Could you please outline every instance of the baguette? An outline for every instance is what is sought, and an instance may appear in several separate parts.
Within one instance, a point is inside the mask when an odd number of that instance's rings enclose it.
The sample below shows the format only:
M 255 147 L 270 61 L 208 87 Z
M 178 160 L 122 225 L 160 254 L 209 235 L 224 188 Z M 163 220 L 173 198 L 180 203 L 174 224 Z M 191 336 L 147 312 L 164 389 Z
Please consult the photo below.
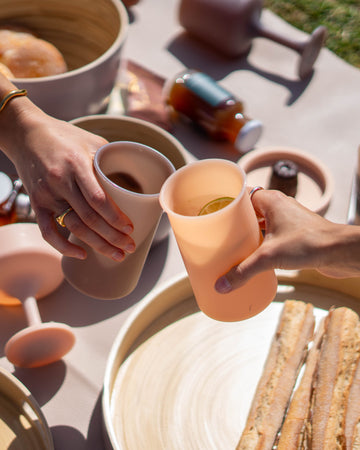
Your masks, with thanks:
M 300 381 L 299 385 L 293 395 L 282 427 L 280 437 L 277 444 L 277 450 L 295 450 L 306 447 L 306 430 L 308 426 L 311 400 L 313 390 L 314 378 L 319 359 L 321 345 L 325 329 L 325 317 L 321 321 L 316 331 L 312 346 L 307 356 L 304 372 Z
M 313 313 L 313 306 L 300 301 L 286 300 L 279 321 L 261 377 L 257 386 L 245 427 L 237 446 L 237 450 L 257 450 L 272 449 L 283 420 L 286 409 L 300 369 L 305 357 L 308 344 L 313 336 L 315 321 Z
M 359 357 L 359 319 L 357 314 L 348 308 L 343 307 L 330 310 L 327 317 L 325 333 L 321 350 L 313 397 L 311 428 L 311 450 L 336 449 L 345 449 L 345 424 L 346 408 L 351 384 Z
M 352 383 L 350 388 L 346 413 L 345 422 L 345 429 L 346 449 L 349 450 L 356 449 L 360 449 L 360 362 L 358 362 Z

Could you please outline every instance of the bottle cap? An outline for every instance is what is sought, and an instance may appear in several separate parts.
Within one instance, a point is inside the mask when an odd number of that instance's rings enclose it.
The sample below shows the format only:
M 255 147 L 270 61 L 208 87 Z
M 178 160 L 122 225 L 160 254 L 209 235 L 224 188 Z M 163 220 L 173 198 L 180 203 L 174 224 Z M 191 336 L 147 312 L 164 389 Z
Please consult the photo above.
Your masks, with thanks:
M 253 149 L 260 136 L 262 132 L 263 127 L 262 123 L 258 120 L 253 119 L 247 122 L 241 129 L 234 143 L 236 148 L 242 152 L 247 152 Z
M 11 178 L 3 172 L 0 172 L 0 204 L 4 203 L 8 198 L 9 197 L 13 187 L 13 184 Z
M 31 218 L 35 215 L 34 214 L 32 210 L 29 196 L 26 194 L 20 193 L 16 198 L 15 203 L 15 207 L 16 215 L 19 220 L 26 220 Z

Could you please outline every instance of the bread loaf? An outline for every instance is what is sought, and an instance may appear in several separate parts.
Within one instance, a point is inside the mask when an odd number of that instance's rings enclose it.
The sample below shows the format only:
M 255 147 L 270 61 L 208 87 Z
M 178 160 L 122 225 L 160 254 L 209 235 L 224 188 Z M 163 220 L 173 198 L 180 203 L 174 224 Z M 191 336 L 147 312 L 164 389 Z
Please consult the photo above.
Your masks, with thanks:
M 311 401 L 314 384 L 314 379 L 319 359 L 320 351 L 325 329 L 324 322 L 324 318 L 320 323 L 316 331 L 312 346 L 307 356 L 304 371 L 298 386 L 292 397 L 284 422 L 282 426 L 280 436 L 277 445 L 277 450 L 296 450 L 306 447 L 307 431 L 309 426 Z
M 51 43 L 37 37 L 32 33 L 22 28 L 3 26 L 0 30 L 0 63 L 6 66 L 14 78 L 28 78 L 41 77 L 59 74 L 67 71 L 67 66 L 62 55 L 56 47 Z
M 311 430 L 311 450 L 336 449 L 344 449 L 346 445 L 345 440 L 345 420 L 347 412 L 350 388 L 354 379 L 356 367 L 358 363 L 360 352 L 360 328 L 358 315 L 349 308 L 342 307 L 330 310 L 326 320 L 325 333 L 321 349 L 313 396 Z M 354 428 L 355 421 L 351 419 L 354 424 L 348 427 Z
M 299 371 L 306 355 L 308 345 L 313 336 L 315 322 L 312 305 L 299 301 L 289 300 L 285 302 L 263 371 L 256 390 L 244 430 L 238 443 L 237 450 L 259 450 L 272 449 L 283 420 Z

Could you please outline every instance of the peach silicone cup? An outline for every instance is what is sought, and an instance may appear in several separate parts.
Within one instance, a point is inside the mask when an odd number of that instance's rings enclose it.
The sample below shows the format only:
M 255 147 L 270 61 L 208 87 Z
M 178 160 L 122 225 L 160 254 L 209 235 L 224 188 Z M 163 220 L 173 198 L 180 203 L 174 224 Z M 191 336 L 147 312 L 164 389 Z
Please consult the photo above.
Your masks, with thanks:
M 160 203 L 167 214 L 180 250 L 199 308 L 211 318 L 222 321 L 237 321 L 249 318 L 262 311 L 275 297 L 277 289 L 277 281 L 274 271 L 266 271 L 254 277 L 243 286 L 227 294 L 221 294 L 215 291 L 214 285 L 217 279 L 252 253 L 262 243 L 262 236 L 256 215 L 246 188 L 245 174 L 241 167 L 232 162 L 220 159 L 209 159 L 191 163 L 175 172 L 164 184 L 160 193 Z M 202 207 L 210 201 L 222 197 L 233 197 L 234 199 L 229 205 L 218 211 L 207 215 L 197 215 Z
M 19 367 L 37 367 L 52 363 L 62 358 L 73 346 L 75 342 L 75 337 L 70 327 L 64 324 L 54 322 L 42 323 L 37 304 L 37 299 L 48 295 L 58 287 L 63 280 L 63 274 L 61 268 L 61 255 L 43 239 L 36 223 L 16 223 L 0 227 L 0 239 L 2 244 L 0 250 L 0 288 L 4 304 L 16 304 L 20 301 L 24 309 L 27 320 L 28 326 L 11 337 L 5 346 L 5 354 L 10 362 Z
M 105 145 L 96 152 L 94 163 L 94 168 L 100 183 L 106 192 L 119 207 L 131 220 L 134 226 L 132 236 L 136 245 L 135 252 L 127 255 L 123 261 L 117 262 L 95 251 L 74 236 L 70 235 L 70 240 L 85 248 L 87 252 L 87 258 L 83 260 L 67 257 L 62 257 L 62 266 L 65 277 L 71 285 L 81 292 L 93 297 L 101 299 L 116 299 L 126 296 L 134 290 L 139 280 L 147 256 L 161 217 L 162 211 L 159 201 L 159 194 L 162 184 L 175 170 L 173 165 L 164 155 L 150 147 L 139 143 L 127 141 L 116 141 Z M 133 192 L 121 187 L 110 180 L 107 176 L 117 172 L 125 173 L 135 179 L 142 187 L 143 193 Z

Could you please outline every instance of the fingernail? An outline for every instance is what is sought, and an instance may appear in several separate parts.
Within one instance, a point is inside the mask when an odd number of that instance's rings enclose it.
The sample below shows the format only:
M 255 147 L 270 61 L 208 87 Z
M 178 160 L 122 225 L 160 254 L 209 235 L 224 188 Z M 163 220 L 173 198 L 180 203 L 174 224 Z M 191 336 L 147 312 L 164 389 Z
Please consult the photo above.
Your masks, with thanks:
M 135 250 L 135 244 L 131 243 L 129 244 L 127 244 L 124 248 L 124 250 L 128 253 L 133 253 Z
M 124 252 L 123 252 L 119 250 L 120 251 L 117 251 L 113 252 L 112 257 L 113 260 L 116 261 L 120 262 L 124 259 L 125 255 Z
M 85 250 L 80 250 L 76 252 L 76 254 L 72 255 L 76 258 L 81 260 L 85 260 L 87 258 L 87 254 Z
M 231 291 L 232 289 L 232 287 L 230 283 L 226 277 L 224 276 L 223 276 L 216 281 L 215 285 L 215 289 L 220 293 L 227 293 Z
M 125 234 L 131 234 L 133 231 L 133 226 L 131 225 L 127 225 L 122 228 L 122 232 Z

